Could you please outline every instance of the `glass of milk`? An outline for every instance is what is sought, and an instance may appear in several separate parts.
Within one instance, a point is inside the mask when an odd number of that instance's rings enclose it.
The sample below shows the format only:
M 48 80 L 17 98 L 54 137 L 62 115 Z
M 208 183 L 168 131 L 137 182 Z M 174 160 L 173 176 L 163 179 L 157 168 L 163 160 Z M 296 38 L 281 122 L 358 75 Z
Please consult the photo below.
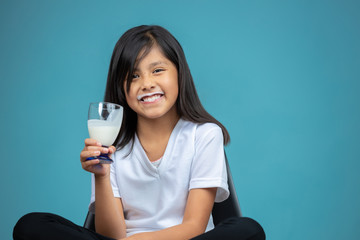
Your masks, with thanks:
M 118 136 L 122 121 L 123 117 L 123 107 L 117 104 L 105 102 L 98 102 L 94 103 L 90 103 L 88 114 L 88 129 L 90 138 L 97 140 L 99 142 L 105 147 L 111 146 L 114 142 Z M 102 154 L 99 156 L 91 157 L 86 160 L 96 159 L 100 159 L 100 163 L 111 163 L 114 161 L 106 154 Z

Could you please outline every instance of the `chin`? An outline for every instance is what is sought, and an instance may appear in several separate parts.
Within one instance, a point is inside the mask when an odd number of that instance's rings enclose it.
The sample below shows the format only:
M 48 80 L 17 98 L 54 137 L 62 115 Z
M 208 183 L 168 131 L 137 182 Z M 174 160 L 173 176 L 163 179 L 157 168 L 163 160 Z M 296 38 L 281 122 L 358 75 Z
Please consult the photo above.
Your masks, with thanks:
M 160 115 L 156 115 L 146 116 L 146 118 L 153 120 L 159 119 L 165 115 L 158 114 Z
M 175 116 L 173 115 L 177 115 L 177 112 L 175 108 L 170 108 L 172 109 L 153 109 L 150 111 L 146 111 L 141 114 L 142 117 L 146 119 L 150 119 L 153 120 L 163 118 L 165 118 L 163 117 L 171 119 Z
M 154 120 L 160 118 L 164 116 L 164 114 L 154 113 L 150 114 L 142 114 L 141 117 L 145 119 L 149 119 Z

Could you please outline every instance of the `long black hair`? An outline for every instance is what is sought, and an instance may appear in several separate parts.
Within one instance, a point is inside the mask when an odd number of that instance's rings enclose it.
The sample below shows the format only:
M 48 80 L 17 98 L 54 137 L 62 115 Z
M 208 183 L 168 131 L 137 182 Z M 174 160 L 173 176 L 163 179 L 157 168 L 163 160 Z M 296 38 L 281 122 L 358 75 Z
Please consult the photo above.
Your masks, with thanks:
M 123 122 L 118 136 L 114 144 L 118 148 L 122 148 L 134 139 L 137 126 L 137 114 L 129 106 L 126 101 L 125 91 L 129 91 L 131 82 L 132 74 L 138 62 L 149 53 L 154 43 L 160 48 L 165 57 L 171 61 L 176 66 L 178 73 L 178 86 L 179 92 L 176 105 L 179 116 L 184 119 L 196 123 L 205 123 L 209 122 L 217 124 L 222 130 L 224 139 L 224 144 L 227 144 L 230 140 L 229 134 L 225 127 L 205 110 L 200 101 L 182 47 L 172 34 L 162 27 L 154 25 L 143 25 L 129 29 L 123 34 L 115 45 L 110 63 L 105 94 L 104 101 L 120 104 L 124 107 L 124 113 Z M 126 86 L 123 85 L 126 81 Z

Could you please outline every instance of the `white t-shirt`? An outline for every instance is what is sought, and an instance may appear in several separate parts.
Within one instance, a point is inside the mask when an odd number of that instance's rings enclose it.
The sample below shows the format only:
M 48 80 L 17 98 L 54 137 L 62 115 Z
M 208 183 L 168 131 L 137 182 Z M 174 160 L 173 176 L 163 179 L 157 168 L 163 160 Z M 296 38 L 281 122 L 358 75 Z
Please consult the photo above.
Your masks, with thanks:
M 127 230 L 127 236 L 142 232 L 156 231 L 176 225 L 181 224 L 185 210 L 188 194 L 191 189 L 217 187 L 215 202 L 224 201 L 229 195 L 223 141 L 223 135 L 220 127 L 213 123 L 197 124 L 180 119 L 172 132 L 160 165 L 156 167 L 149 160 L 136 135 L 135 137 L 133 149 L 130 153 L 131 144 L 116 152 L 112 157 L 115 161 L 111 166 L 111 182 L 114 196 L 122 199 Z M 92 178 L 92 187 L 91 204 L 95 201 L 94 175 Z M 214 227 L 212 217 L 210 217 L 206 231 L 210 230 Z

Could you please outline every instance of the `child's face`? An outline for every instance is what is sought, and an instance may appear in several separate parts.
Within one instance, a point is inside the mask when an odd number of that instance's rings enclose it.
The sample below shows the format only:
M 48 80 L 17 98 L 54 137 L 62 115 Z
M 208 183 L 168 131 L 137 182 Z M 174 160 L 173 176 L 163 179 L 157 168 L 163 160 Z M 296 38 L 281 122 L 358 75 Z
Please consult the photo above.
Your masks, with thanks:
M 139 62 L 137 67 L 134 71 L 132 80 L 129 92 L 125 92 L 127 102 L 131 109 L 135 111 L 138 115 L 138 117 L 153 119 L 173 115 L 173 114 L 177 115 L 176 106 L 175 104 L 178 96 L 178 73 L 175 65 L 165 57 L 159 48 L 155 45 L 145 57 Z M 126 89 L 126 80 L 124 84 L 124 89 Z

